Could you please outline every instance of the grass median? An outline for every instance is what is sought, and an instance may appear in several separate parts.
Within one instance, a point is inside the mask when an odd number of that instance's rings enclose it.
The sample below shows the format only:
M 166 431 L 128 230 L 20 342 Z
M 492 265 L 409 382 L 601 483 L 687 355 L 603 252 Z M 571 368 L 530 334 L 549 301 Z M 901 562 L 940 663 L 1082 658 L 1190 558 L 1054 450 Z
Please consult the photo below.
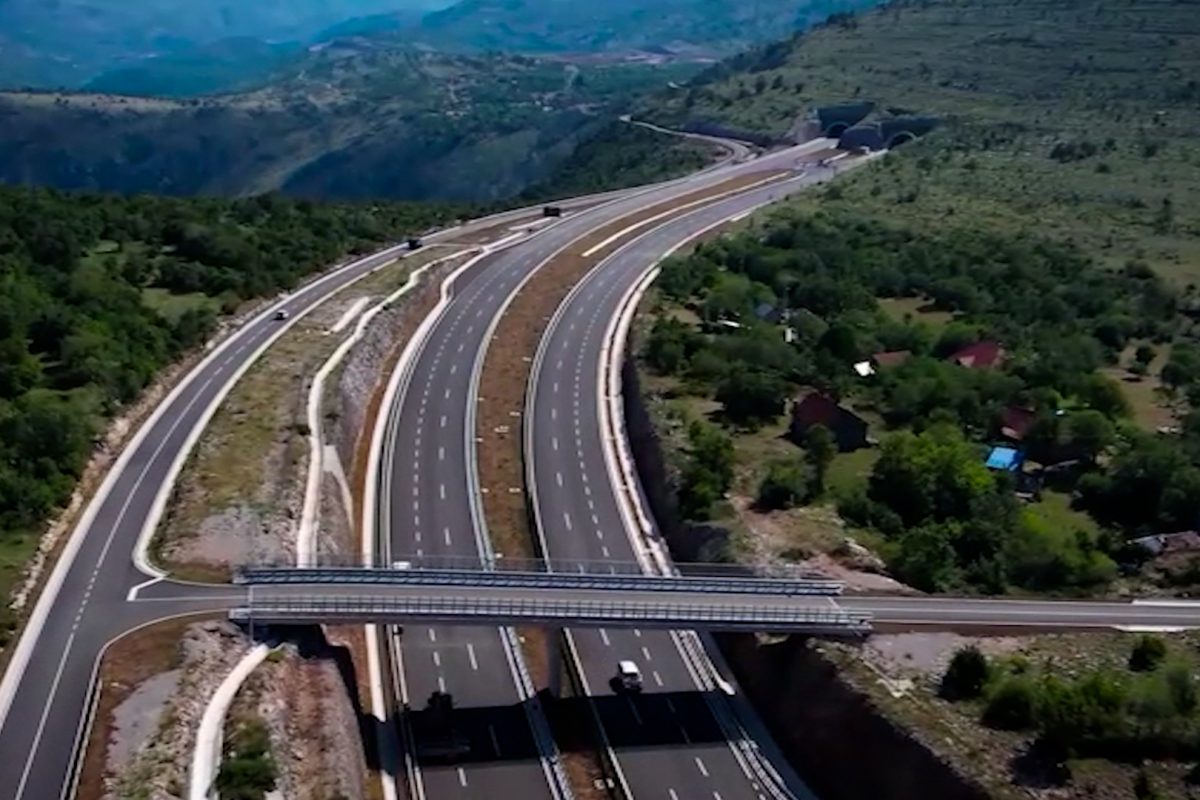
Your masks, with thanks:
M 174 488 L 168 509 L 152 543 L 152 559 L 177 576 L 194 580 L 227 581 L 231 567 L 245 563 L 286 561 L 294 557 L 294 532 L 301 512 L 308 457 L 307 395 L 313 376 L 346 336 L 351 335 L 359 314 L 404 284 L 412 270 L 443 254 L 437 248 L 391 264 L 344 290 L 300 320 L 272 345 L 232 388 L 191 453 Z

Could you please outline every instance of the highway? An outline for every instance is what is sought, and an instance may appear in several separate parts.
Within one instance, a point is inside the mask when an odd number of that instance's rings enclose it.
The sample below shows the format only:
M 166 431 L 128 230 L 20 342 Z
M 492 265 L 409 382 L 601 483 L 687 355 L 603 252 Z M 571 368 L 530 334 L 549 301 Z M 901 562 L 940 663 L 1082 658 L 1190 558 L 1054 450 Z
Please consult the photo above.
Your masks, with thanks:
M 538 267 L 576 240 L 609 223 L 744 174 L 788 167 L 809 145 L 741 165 L 733 164 L 606 202 L 568 216 L 525 241 L 484 258 L 452 280 L 453 299 L 430 328 L 402 379 L 392 407 L 379 477 L 381 550 L 391 559 L 487 559 L 489 543 L 473 479 L 477 473 L 473 459 L 478 379 L 492 332 L 507 301 Z M 406 700 L 419 709 L 434 690 L 450 692 L 461 707 L 491 708 L 511 719 L 513 708 L 523 700 L 520 656 L 513 631 L 416 629 L 407 628 L 401 648 Z M 503 752 L 479 759 L 468 768 L 422 769 L 431 794 L 452 789 L 461 797 L 483 797 L 500 784 L 531 798 L 546 795 L 544 765 L 534 761 L 523 766 Z M 520 753 L 538 752 L 538 747 L 521 740 Z M 488 769 L 503 769 L 504 775 L 487 774 Z
M 627 291 L 664 252 L 695 233 L 815 182 L 814 175 L 806 174 L 783 183 L 745 193 L 664 224 L 632 242 L 592 271 L 560 308 L 545 335 L 531 376 L 526 445 L 531 491 L 548 559 L 632 562 L 637 559 L 610 477 L 606 437 L 600 423 L 601 371 L 606 335 Z M 624 778 L 635 797 L 692 797 L 757 798 L 761 790 L 756 774 L 744 768 L 738 753 L 715 732 L 719 729 L 693 663 L 675 632 L 636 630 L 570 631 L 569 635 L 592 694 L 606 694 L 618 660 L 633 659 L 645 673 L 646 693 L 623 704 L 603 704 L 601 713 L 610 741 L 624 743 L 614 749 Z M 650 720 L 668 727 L 670 735 L 646 729 L 644 741 L 672 742 L 668 747 L 643 747 L 638 732 Z
M 18 644 L 0 690 L 0 800 L 53 800 L 72 793 L 77 751 L 95 701 L 94 676 L 104 645 L 138 625 L 177 614 L 229 610 L 250 600 L 245 586 L 204 587 L 169 582 L 132 556 L 157 523 L 177 473 L 219 401 L 258 354 L 293 323 L 346 285 L 399 255 L 399 247 L 330 272 L 275 303 L 219 343 L 174 389 L 126 447 L 72 533 Z M 746 164 L 735 164 L 634 193 L 617 193 L 560 204 L 582 209 L 512 247 L 481 259 L 455 280 L 452 301 L 432 324 L 394 399 L 380 472 L 379 548 L 388 556 L 483 558 L 488 548 L 474 483 L 474 390 L 490 330 L 505 302 L 536 267 L 573 240 L 633 212 L 738 175 L 793 167 L 798 152 L 783 151 Z M 555 558 L 630 561 L 637 556 L 611 482 L 611 464 L 597 419 L 603 340 L 624 292 L 664 250 L 712 221 L 780 196 L 810 180 L 804 175 L 774 188 L 757 190 L 658 227 L 608 260 L 579 286 L 547 333 L 533 380 L 526 430 L 535 431 L 528 452 L 547 551 Z M 738 749 L 726 743 L 727 718 L 698 691 L 697 660 L 677 634 L 637 629 L 581 632 L 572 636 L 590 690 L 602 696 L 619 657 L 639 661 L 648 682 L 645 698 L 603 704 L 604 724 L 624 776 L 638 797 L 725 798 L 756 797 L 756 779 Z M 451 691 L 461 707 L 492 709 L 472 718 L 483 754 L 464 766 L 424 768 L 421 783 L 431 797 L 548 796 L 544 757 L 518 705 L 522 695 L 510 645 L 497 628 L 461 626 L 449 619 L 434 628 L 407 627 L 401 641 L 403 690 L 418 709 L 434 689 Z M 836 601 L 845 610 L 871 612 L 878 622 L 900 626 L 959 627 L 1183 628 L 1200 626 L 1200 606 L 939 598 L 845 597 Z M 429 243 L 531 217 L 528 211 L 500 215 L 426 238 Z M 348 593 L 344 584 L 271 589 L 324 598 Z M 412 590 L 463 596 L 463 587 Z M 273 320 L 276 308 L 290 312 L 287 323 Z M 131 600 L 131 588 L 147 586 Z

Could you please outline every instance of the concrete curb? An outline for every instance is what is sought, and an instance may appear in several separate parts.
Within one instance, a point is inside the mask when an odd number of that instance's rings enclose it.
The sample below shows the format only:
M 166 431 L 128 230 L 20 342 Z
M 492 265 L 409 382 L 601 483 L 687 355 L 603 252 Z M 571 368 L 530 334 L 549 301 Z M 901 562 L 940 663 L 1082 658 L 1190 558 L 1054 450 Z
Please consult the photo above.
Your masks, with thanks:
M 258 644 L 246 654 L 219 686 L 205 709 L 197 734 L 190 774 L 189 800 L 218 800 L 216 780 L 221 760 L 225 717 L 239 689 L 252 672 L 267 658 L 273 648 L 265 644 Z
M 309 460 L 303 509 L 296 536 L 297 566 L 316 566 L 316 530 L 324 457 L 321 433 L 321 401 L 327 379 L 342 362 L 346 356 L 363 338 L 372 321 L 393 303 L 414 290 L 426 273 L 443 263 L 466 254 L 471 250 L 463 250 L 431 261 L 413 271 L 404 285 L 364 312 L 360 304 L 356 312 L 361 312 L 353 333 L 341 342 L 315 375 L 308 394 L 306 414 L 309 431 Z M 393 264 L 383 264 L 381 270 Z

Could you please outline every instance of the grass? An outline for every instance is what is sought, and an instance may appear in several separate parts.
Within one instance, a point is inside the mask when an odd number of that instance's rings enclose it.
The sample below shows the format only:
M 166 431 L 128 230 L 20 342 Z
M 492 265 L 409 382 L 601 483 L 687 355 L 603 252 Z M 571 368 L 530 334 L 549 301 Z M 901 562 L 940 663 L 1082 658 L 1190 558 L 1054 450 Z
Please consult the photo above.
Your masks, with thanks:
M 781 60 L 749 55 L 702 86 L 653 99 L 651 116 L 668 123 L 707 118 L 780 133 L 809 108 L 852 100 L 873 100 L 879 108 L 933 115 L 944 121 L 939 130 L 818 195 L 796 201 L 811 208 L 828 203 L 864 216 L 880 215 L 936 229 L 959 225 L 1044 234 L 1075 242 L 1107 266 L 1141 259 L 1181 284 L 1200 281 L 1200 86 L 1200 19 L 1193 4 L 1140 0 L 1102 5 L 1088 0 L 1028 0 L 1017 5 L 981 0 L 900 0 L 851 23 L 816 30 L 783 47 Z
M 184 313 L 194 310 L 203 310 L 207 309 L 217 313 L 220 309 L 220 305 L 217 299 L 200 292 L 183 294 L 175 294 L 166 289 L 158 288 L 143 288 L 142 293 L 143 303 L 151 308 L 170 321 L 177 321 Z
M 903 322 L 909 319 L 928 325 L 935 331 L 939 331 L 955 318 L 951 312 L 935 310 L 929 307 L 930 301 L 923 298 L 884 298 L 877 301 L 880 308 L 888 317 L 898 322 Z
M 1099 525 L 1087 514 L 1072 508 L 1070 495 L 1062 492 L 1050 491 L 1043 491 L 1040 501 L 1029 505 L 1029 509 L 1050 526 L 1056 529 L 1079 530 L 1094 534 L 1099 532 Z
M 864 448 L 853 452 L 836 454 L 831 464 L 826 479 L 826 484 L 829 491 L 835 495 L 850 490 L 855 486 L 865 482 L 879 458 L 881 452 L 875 448 Z
M 1146 376 L 1138 376 L 1128 369 L 1135 363 L 1134 354 L 1140 342 L 1134 342 L 1120 356 L 1119 365 L 1103 369 L 1106 375 L 1118 384 L 1130 407 L 1134 422 L 1141 428 L 1151 431 L 1178 424 L 1178 408 L 1166 393 L 1159 377 L 1163 366 L 1168 361 L 1170 350 L 1169 346 L 1156 347 L 1155 359 L 1149 364 Z

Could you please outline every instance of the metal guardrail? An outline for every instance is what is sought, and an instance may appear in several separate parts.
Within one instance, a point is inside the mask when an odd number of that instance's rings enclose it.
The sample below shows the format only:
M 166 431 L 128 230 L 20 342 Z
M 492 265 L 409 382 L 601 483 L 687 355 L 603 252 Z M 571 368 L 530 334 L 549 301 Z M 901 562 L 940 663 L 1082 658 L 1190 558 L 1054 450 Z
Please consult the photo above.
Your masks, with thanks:
M 633 627 L 649 629 L 698 629 L 854 636 L 870 632 L 871 615 L 832 608 L 786 606 L 579 600 L 547 598 L 424 598 L 418 597 L 325 595 L 321 596 L 253 598 L 248 605 L 230 610 L 229 619 L 238 622 L 309 624 L 338 622 L 427 623 L 474 625 L 546 624 L 567 627 Z
M 510 572 L 457 569 L 383 569 L 364 567 L 316 567 L 312 568 L 244 568 L 235 575 L 234 583 L 250 585 L 313 584 L 377 584 L 415 586 L 461 586 L 479 588 L 515 588 L 569 590 L 573 589 L 620 592 L 676 592 L 784 596 L 835 596 L 841 594 L 843 586 L 841 582 L 732 577 L 703 577 L 580 573 Z
M 646 570 L 637 560 L 501 557 L 500 553 L 468 556 L 424 553 L 419 556 L 414 554 L 392 553 L 389 558 L 379 557 L 368 563 L 361 556 L 322 554 L 319 564 L 304 565 L 310 568 L 368 569 L 393 569 L 398 562 L 410 569 L 421 569 L 539 573 L 564 572 L 595 575 L 644 575 Z M 800 582 L 834 582 L 828 576 L 797 565 L 758 565 L 750 566 L 720 563 L 688 563 L 677 565 L 678 572 L 684 577 L 702 577 L 782 580 Z M 242 570 L 290 569 L 297 566 L 294 561 L 268 561 L 241 564 Z

